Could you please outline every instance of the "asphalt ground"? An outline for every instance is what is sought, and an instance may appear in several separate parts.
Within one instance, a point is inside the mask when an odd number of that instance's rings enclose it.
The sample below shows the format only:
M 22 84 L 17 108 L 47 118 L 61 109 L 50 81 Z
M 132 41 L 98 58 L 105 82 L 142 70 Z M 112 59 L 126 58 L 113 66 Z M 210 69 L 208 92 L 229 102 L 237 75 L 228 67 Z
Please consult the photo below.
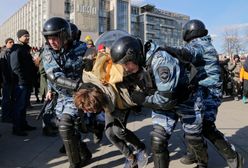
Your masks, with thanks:
M 33 107 L 28 109 L 27 118 L 30 125 L 37 127 L 37 130 L 29 132 L 28 137 L 21 137 L 12 135 L 12 124 L 6 123 L 0 123 L 0 168 L 68 168 L 69 164 L 66 155 L 59 153 L 59 149 L 62 145 L 62 142 L 59 136 L 53 137 L 42 136 L 42 124 L 41 120 L 37 121 L 35 118 L 41 108 L 42 104 L 31 103 Z M 248 104 L 243 104 L 242 101 L 233 101 L 232 99 L 226 98 L 220 107 L 216 124 L 219 130 L 225 134 L 227 138 L 245 158 L 246 161 L 248 158 Z M 105 134 L 100 144 L 93 144 L 93 138 L 92 134 L 83 134 L 83 138 L 93 154 L 93 158 L 85 168 L 122 168 L 124 165 L 125 159 L 121 153 L 106 139 Z M 127 127 L 135 133 L 146 145 L 149 156 L 150 156 L 147 168 L 153 168 L 151 153 L 150 138 L 150 131 L 152 130 L 151 121 L 151 113 L 149 110 L 145 110 L 141 113 L 137 114 L 133 113 L 129 116 L 128 125 Z M 191 168 L 196 165 L 188 165 L 188 166 L 181 164 L 179 160 L 183 155 L 185 151 L 185 147 L 183 137 L 183 133 L 179 122 L 169 142 L 170 158 L 171 159 L 170 168 Z M 226 163 L 213 146 L 212 144 L 208 143 L 209 163 L 209 168 L 222 168 L 227 167 Z M 247 162 L 245 162 L 245 168 L 248 168 Z

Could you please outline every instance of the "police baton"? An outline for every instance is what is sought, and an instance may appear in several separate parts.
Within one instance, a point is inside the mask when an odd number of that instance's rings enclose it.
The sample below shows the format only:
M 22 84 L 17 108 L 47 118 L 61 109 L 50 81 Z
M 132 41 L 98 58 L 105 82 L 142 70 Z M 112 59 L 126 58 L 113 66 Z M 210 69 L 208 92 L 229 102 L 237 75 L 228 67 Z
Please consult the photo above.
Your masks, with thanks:
M 51 100 L 46 100 L 43 105 L 39 113 L 36 118 L 36 120 L 39 120 L 44 113 L 47 105 L 48 105 Z

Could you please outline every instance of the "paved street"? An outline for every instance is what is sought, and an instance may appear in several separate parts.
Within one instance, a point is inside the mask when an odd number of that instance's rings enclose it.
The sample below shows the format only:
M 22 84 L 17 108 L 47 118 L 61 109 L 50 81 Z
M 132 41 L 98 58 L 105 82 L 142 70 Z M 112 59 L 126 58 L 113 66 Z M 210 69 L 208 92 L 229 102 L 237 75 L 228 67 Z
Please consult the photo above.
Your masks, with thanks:
M 68 168 L 67 157 L 59 153 L 58 149 L 61 147 L 62 143 L 60 137 L 46 137 L 42 135 L 41 128 L 41 121 L 36 121 L 35 118 L 42 104 L 37 104 L 33 103 L 33 108 L 29 109 L 28 114 L 28 120 L 31 125 L 37 126 L 38 130 L 29 133 L 29 136 L 25 137 L 19 137 L 11 134 L 12 129 L 12 125 L 7 123 L 0 123 L 0 134 L 3 134 L 0 138 L 0 168 Z M 247 110 L 248 104 L 242 104 L 242 101 L 225 100 L 220 107 L 217 122 L 217 126 L 236 147 L 237 150 L 242 153 L 246 160 L 248 159 L 248 108 Z M 105 136 L 104 137 L 101 145 L 96 145 L 92 143 L 92 135 L 83 135 L 83 136 L 93 154 L 93 158 L 90 164 L 86 168 L 122 168 L 125 160 L 119 151 L 109 143 Z M 149 154 L 150 156 L 150 138 L 149 133 L 151 130 L 151 125 L 150 112 L 147 111 L 140 115 L 133 114 L 129 117 L 128 128 L 134 131 L 138 136 L 147 146 Z M 171 159 L 170 168 L 189 168 L 194 167 L 194 165 L 186 166 L 180 163 L 179 159 L 182 157 L 185 149 L 183 141 L 182 131 L 180 125 L 178 125 L 175 130 L 173 136 L 171 137 L 169 147 Z M 209 144 L 209 168 L 222 168 L 227 167 L 225 162 L 218 154 L 211 144 Z M 150 157 L 148 168 L 152 168 L 153 166 L 152 160 Z M 248 168 L 248 164 L 246 163 L 244 168 Z

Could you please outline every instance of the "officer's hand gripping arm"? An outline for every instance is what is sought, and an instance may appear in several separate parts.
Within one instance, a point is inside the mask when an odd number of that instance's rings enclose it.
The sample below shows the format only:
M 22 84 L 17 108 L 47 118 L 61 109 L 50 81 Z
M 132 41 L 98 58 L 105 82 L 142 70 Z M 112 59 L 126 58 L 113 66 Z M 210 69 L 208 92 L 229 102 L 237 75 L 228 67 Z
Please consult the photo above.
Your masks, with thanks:
M 191 62 L 192 60 L 192 55 L 188 49 L 184 48 L 179 48 L 175 47 L 165 46 L 164 48 L 169 54 L 183 62 Z
M 152 63 L 153 70 L 152 71 L 154 74 L 155 81 L 156 87 L 156 91 L 151 95 L 145 97 L 145 101 L 142 105 L 148 108 L 151 108 L 155 110 L 169 110 L 173 108 L 176 102 L 173 91 L 171 91 L 176 81 L 177 74 L 177 70 L 174 66 L 172 62 L 168 61 L 171 59 L 166 60 L 171 56 L 163 52 L 161 52 L 153 59 L 157 61 Z M 164 54 L 166 55 L 161 56 L 159 55 Z
M 176 100 L 175 99 L 171 99 L 167 97 L 164 97 L 162 93 L 163 92 L 160 92 L 156 91 L 153 95 L 149 96 L 146 97 L 146 99 L 142 105 L 145 107 L 150 108 L 154 110 L 169 110 L 173 109 L 176 104 Z

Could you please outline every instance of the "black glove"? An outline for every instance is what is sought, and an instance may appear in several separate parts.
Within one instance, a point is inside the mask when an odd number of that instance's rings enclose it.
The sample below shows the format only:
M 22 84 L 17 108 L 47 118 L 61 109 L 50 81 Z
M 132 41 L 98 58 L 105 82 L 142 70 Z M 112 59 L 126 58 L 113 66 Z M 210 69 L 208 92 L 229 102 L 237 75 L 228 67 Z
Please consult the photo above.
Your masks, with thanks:
M 131 96 L 131 100 L 138 105 L 143 105 L 144 101 L 145 103 L 146 94 L 145 93 L 141 91 L 136 91 L 136 90 L 132 92 L 130 96 Z
M 193 60 L 191 60 L 193 56 L 192 55 L 189 51 L 188 49 L 182 48 L 180 49 L 175 47 L 171 47 L 166 45 L 164 46 L 164 50 L 170 54 L 172 56 L 180 60 L 181 62 L 185 63 L 189 63 Z

